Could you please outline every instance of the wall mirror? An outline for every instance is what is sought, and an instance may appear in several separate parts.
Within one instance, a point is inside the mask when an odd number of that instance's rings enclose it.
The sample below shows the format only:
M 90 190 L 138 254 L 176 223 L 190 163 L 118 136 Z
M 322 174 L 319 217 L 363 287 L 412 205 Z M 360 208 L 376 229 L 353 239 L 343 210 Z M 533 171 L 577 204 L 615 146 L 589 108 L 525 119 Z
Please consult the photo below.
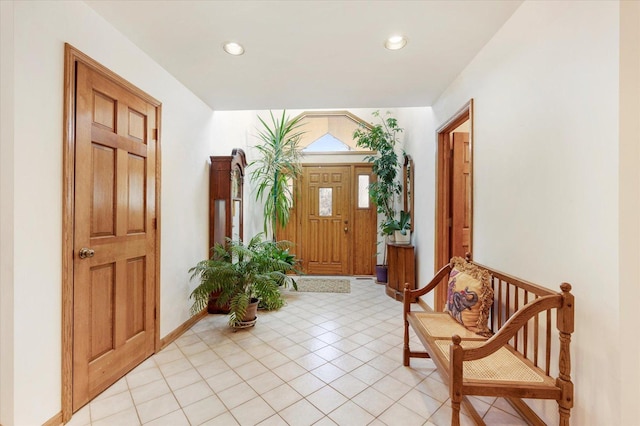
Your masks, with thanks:
M 411 220 L 411 231 L 415 230 L 414 229 L 414 182 L 414 162 L 410 155 L 404 154 L 403 177 L 403 193 L 404 211 L 409 213 Z

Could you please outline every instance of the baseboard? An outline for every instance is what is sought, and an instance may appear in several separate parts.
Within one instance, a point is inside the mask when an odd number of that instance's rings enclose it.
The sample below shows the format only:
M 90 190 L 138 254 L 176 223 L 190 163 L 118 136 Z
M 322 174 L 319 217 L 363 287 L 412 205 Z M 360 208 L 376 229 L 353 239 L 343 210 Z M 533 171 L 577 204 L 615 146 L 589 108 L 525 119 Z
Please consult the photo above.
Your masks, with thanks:
M 207 310 L 205 308 L 199 313 L 190 318 L 177 328 L 168 334 L 160 340 L 160 346 L 159 351 L 163 349 L 174 341 L 178 338 L 190 328 L 208 314 Z
M 63 420 L 62 412 L 59 412 L 50 419 L 44 423 L 43 422 L 43 426 L 59 426 L 63 424 L 62 418 Z
M 506 401 L 518 412 L 521 417 L 528 425 L 533 426 L 545 426 L 546 424 L 523 400 L 519 398 L 505 397 Z
M 418 302 L 417 303 L 422 307 L 424 311 L 429 312 L 433 312 L 433 310 L 422 298 L 418 298 Z

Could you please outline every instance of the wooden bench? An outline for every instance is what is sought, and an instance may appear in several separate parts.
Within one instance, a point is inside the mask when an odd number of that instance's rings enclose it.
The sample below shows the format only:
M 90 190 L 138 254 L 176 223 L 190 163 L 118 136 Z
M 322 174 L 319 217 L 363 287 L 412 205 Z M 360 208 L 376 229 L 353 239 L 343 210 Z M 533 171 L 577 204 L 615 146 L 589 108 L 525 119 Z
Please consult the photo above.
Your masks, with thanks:
M 404 289 L 404 365 L 409 366 L 411 357 L 431 358 L 449 387 L 452 410 L 451 425 L 459 425 L 461 405 L 478 425 L 486 424 L 468 400 L 466 395 L 504 397 L 530 424 L 539 425 L 545 424 L 521 398 L 548 399 L 556 400 L 559 406 L 559 425 L 569 425 L 570 411 L 573 406 L 573 384 L 570 377 L 570 341 L 574 326 L 574 296 L 570 293 L 571 287 L 567 282 L 560 285 L 561 292 L 555 292 L 537 285 L 472 262 L 469 255 L 466 260 L 490 273 L 494 301 L 489 314 L 489 327 L 494 334 L 489 339 L 473 333 L 452 318 L 447 312 L 411 311 L 412 302 L 443 284 L 446 291 L 451 265 L 447 265 L 439 271 L 427 286 L 416 290 Z M 410 349 L 409 325 L 425 347 L 426 352 L 415 352 Z M 559 335 L 559 343 L 552 344 L 552 322 L 554 318 Z M 557 364 L 557 370 L 552 367 L 552 357 Z

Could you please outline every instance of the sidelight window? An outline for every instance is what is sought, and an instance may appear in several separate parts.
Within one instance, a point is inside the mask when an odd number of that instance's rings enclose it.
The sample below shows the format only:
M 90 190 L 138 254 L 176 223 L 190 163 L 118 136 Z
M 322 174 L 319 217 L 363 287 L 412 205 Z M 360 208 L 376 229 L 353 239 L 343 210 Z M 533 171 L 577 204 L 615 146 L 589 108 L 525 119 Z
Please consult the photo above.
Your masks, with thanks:
M 358 175 L 358 208 L 369 208 L 370 206 L 369 186 L 370 180 L 370 175 Z

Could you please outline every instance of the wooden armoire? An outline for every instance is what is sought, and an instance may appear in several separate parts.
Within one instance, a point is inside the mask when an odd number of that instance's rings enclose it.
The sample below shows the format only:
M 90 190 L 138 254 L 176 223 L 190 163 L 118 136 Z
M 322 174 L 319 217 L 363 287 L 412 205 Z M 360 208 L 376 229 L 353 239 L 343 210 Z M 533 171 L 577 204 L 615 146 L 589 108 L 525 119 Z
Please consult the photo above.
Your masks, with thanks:
M 209 190 L 210 194 L 209 201 L 209 246 L 213 247 L 216 243 L 225 243 L 225 238 L 229 237 L 234 240 L 243 239 L 243 185 L 245 168 L 247 164 L 244 150 L 235 147 L 230 156 L 211 156 Z

